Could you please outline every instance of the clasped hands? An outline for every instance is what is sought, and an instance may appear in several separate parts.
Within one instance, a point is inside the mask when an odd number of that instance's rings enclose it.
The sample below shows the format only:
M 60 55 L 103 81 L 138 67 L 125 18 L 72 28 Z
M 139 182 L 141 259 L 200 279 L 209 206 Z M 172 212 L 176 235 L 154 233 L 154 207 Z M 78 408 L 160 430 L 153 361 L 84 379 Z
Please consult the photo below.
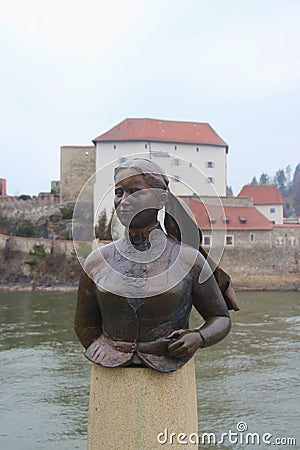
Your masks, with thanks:
M 197 349 L 204 346 L 204 341 L 199 332 L 195 330 L 185 329 L 182 329 L 171 332 L 166 338 L 171 339 L 177 338 L 176 340 L 171 342 L 168 346 L 169 355 L 176 358 L 180 358 L 191 357 L 195 353 Z

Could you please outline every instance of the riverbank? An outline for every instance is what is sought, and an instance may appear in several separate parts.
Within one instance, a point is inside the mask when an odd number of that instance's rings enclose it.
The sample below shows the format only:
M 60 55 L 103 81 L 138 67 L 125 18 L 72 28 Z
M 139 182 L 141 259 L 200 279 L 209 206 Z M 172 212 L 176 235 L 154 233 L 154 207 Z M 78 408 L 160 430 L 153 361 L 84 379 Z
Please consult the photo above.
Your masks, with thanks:
M 236 292 L 264 292 L 262 291 L 271 292 L 277 291 L 282 292 L 300 292 L 300 286 L 295 284 L 293 281 L 291 284 L 283 285 L 279 280 L 271 282 L 271 280 L 268 280 L 268 283 L 259 283 L 258 280 L 253 280 L 250 284 L 248 279 L 248 282 L 243 285 L 233 283 Z M 76 293 L 78 288 L 78 283 L 72 286 L 66 285 L 56 285 L 52 286 L 46 285 L 39 285 L 34 287 L 31 285 L 9 284 L 0 284 L 0 291 L 17 292 L 53 292 L 72 293 Z
M 75 253 L 72 241 L 53 241 L 45 239 L 30 239 L 5 236 L 0 236 L 0 291 L 23 291 L 76 292 L 80 275 L 82 270 Z M 231 276 L 235 291 L 285 291 L 289 292 L 300 291 L 300 251 L 299 246 L 289 247 L 273 247 L 263 246 L 255 248 L 242 248 L 237 246 L 232 248 L 225 248 L 220 265 Z M 82 243 L 81 254 L 82 259 L 88 255 L 91 249 L 86 243 Z M 101 242 L 100 246 L 106 244 Z
M 19 285 L 1 285 L 0 283 L 0 290 L 1 292 L 5 291 L 12 292 L 41 292 L 39 291 L 46 292 L 61 292 L 70 293 L 77 292 L 77 286 L 65 286 L 61 285 L 57 286 L 38 286 L 34 287 L 29 285 L 25 286 Z

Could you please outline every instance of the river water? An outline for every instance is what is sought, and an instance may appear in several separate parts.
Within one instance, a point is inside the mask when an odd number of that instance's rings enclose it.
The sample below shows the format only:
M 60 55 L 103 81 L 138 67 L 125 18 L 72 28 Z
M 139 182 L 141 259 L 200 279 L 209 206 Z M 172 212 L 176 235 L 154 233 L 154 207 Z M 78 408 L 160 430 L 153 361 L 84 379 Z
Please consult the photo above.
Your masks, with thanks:
M 86 437 L 90 363 L 82 356 L 82 349 L 72 329 L 76 296 L 72 294 L 52 293 L 26 293 L 0 292 L 1 322 L 0 345 L 0 450 L 85 450 Z M 196 358 L 197 388 L 199 411 L 199 433 L 215 433 L 217 440 L 221 440 L 222 433 L 237 432 L 237 422 L 243 422 L 248 428 L 248 432 L 257 433 L 261 436 L 265 433 L 272 434 L 271 447 L 290 449 L 300 448 L 299 419 L 299 330 L 300 326 L 299 293 L 266 292 L 256 293 L 239 293 L 241 312 L 232 313 L 233 325 L 230 336 L 216 346 L 198 351 Z M 200 448 L 224 448 L 228 449 L 253 448 L 271 448 L 266 443 L 244 445 L 242 427 L 237 438 L 233 434 L 230 441 L 224 437 L 224 443 L 205 445 Z M 275 438 L 297 438 L 297 445 L 288 444 L 273 445 Z M 197 314 L 192 315 L 192 326 L 198 322 Z M 235 439 L 239 439 L 240 444 L 235 444 Z M 162 444 L 156 448 L 165 448 Z

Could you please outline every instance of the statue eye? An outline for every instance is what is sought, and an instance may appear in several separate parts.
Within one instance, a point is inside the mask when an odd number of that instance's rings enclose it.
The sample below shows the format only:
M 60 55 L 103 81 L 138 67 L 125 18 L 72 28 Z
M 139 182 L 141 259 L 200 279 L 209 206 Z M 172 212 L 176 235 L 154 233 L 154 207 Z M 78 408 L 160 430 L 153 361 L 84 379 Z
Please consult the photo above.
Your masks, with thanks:
M 132 194 L 139 195 L 141 193 L 141 189 L 135 188 L 130 188 L 129 187 L 128 192 L 131 196 Z
M 123 193 L 123 190 L 121 189 L 116 189 L 115 192 L 115 196 L 118 197 L 122 197 Z

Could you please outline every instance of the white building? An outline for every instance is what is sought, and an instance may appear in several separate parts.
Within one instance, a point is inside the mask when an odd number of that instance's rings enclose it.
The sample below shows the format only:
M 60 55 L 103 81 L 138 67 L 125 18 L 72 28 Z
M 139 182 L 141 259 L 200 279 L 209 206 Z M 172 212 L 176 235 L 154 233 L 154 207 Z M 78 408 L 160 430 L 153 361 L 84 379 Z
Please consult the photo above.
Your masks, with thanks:
M 199 195 L 226 196 L 226 156 L 228 152 L 228 144 L 206 123 L 169 121 L 153 119 L 132 119 L 128 118 L 97 138 L 93 141 L 96 146 L 96 169 L 97 173 L 95 183 L 95 207 L 101 211 L 105 207 L 108 213 L 112 207 L 113 195 L 113 169 L 127 158 L 131 158 L 138 155 L 147 158 L 152 159 L 164 168 L 171 180 L 170 189 L 177 195 L 190 195 L 195 192 Z M 106 192 L 105 199 L 101 201 Z
M 264 185 L 245 185 L 242 189 L 238 195 L 238 197 L 250 197 L 252 200 L 254 206 L 269 220 L 274 224 L 283 224 L 283 198 L 281 193 L 275 186 L 270 184 Z

